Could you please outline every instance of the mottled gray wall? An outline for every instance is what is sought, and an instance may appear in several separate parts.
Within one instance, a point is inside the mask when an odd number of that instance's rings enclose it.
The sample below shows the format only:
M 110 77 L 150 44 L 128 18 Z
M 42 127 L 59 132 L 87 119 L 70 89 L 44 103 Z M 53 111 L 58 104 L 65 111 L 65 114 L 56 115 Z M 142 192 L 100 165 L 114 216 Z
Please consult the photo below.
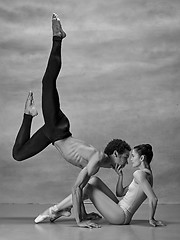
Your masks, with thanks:
M 152 166 L 154 173 L 154 188 L 161 202 L 180 202 L 179 188 L 180 176 L 180 166 L 179 161 L 180 151 L 179 144 L 180 140 L 179 127 L 180 109 L 179 105 L 180 95 L 180 1 L 170 0 L 97 0 L 60 1 L 52 0 L 27 1 L 21 0 L 0 0 L 0 145 L 0 202 L 27 203 L 47 203 L 59 201 L 69 193 L 79 170 L 61 159 L 53 146 L 49 146 L 45 151 L 26 161 L 19 163 L 14 161 L 11 156 L 11 150 L 16 134 L 21 123 L 25 99 L 29 90 L 34 91 L 36 103 L 40 115 L 34 119 L 33 132 L 43 124 L 41 109 L 41 81 L 47 61 L 51 45 L 51 18 L 52 12 L 58 12 L 68 36 L 63 42 L 63 68 L 58 84 L 61 95 L 63 109 L 71 120 L 71 129 L 75 137 L 82 139 L 102 150 L 111 138 L 122 138 L 128 141 L 132 146 L 144 142 L 153 144 L 155 154 Z M 113 170 L 102 170 L 98 173 L 113 190 L 117 177 Z M 132 178 L 132 168 L 130 163 L 125 170 L 125 183 L 129 183 Z

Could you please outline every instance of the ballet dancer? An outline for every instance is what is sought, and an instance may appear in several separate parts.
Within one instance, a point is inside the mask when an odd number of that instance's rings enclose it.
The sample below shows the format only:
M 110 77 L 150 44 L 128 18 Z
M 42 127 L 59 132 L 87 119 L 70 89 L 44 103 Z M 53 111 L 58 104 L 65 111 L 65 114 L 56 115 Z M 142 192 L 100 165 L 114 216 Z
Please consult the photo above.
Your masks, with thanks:
M 127 164 L 131 148 L 128 143 L 120 139 L 114 139 L 108 143 L 104 151 L 104 152 L 99 151 L 91 145 L 87 144 L 83 141 L 73 137 L 70 131 L 70 123 L 67 117 L 61 109 L 58 92 L 56 86 L 56 81 L 61 68 L 61 50 L 62 40 L 67 36 L 62 27 L 60 20 L 57 14 L 53 14 L 52 19 L 52 23 L 53 43 L 45 73 L 42 80 L 42 110 L 45 124 L 36 132 L 30 137 L 31 126 L 33 118 L 38 114 L 34 103 L 33 92 L 29 93 L 25 106 L 23 120 L 15 141 L 12 152 L 13 158 L 18 161 L 22 161 L 34 156 L 40 152 L 52 143 L 57 150 L 63 157 L 67 161 L 81 169 L 72 190 L 72 201 L 75 218 L 78 226 L 83 227 L 98 227 L 98 225 L 92 221 L 87 219 L 85 214 L 82 213 L 84 208 L 83 199 L 83 190 L 92 176 L 98 172 L 100 168 L 113 168 L 115 171 L 117 167 L 123 168 Z M 63 212 L 64 216 L 69 214 L 69 209 L 67 209 Z M 97 215 L 92 214 L 93 218 L 97 216 Z

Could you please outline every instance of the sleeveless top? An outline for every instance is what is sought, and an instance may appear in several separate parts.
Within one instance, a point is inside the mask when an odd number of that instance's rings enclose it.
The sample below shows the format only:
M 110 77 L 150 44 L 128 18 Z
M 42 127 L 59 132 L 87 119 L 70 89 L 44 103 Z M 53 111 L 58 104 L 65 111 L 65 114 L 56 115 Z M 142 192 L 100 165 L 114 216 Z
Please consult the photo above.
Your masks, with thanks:
M 125 195 L 119 203 L 122 206 L 129 212 L 132 214 L 134 214 L 139 207 L 144 201 L 147 197 L 146 195 L 138 183 L 137 183 L 134 178 L 133 180 L 129 186 L 128 189 L 127 193 Z M 153 185 L 151 184 L 152 180 L 152 175 L 150 170 L 149 169 L 146 169 L 142 170 L 138 170 L 136 171 L 141 171 L 145 172 L 150 176 L 147 179 L 150 184 Z

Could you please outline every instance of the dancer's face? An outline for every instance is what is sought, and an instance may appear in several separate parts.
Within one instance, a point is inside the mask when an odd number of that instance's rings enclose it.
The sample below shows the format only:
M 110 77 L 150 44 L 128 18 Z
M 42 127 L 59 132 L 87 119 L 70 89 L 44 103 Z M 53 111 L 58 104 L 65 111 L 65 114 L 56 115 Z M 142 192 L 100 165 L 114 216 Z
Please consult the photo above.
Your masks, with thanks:
M 130 153 L 128 150 L 124 150 L 126 151 L 122 154 L 120 154 L 116 151 L 113 153 L 114 157 L 114 161 L 115 165 L 117 164 L 121 166 L 121 168 L 122 168 L 126 167 L 124 166 L 128 164 L 128 160 Z
M 141 165 L 142 159 L 141 158 L 135 149 L 133 149 L 131 153 L 131 159 L 133 168 L 134 167 L 139 167 Z

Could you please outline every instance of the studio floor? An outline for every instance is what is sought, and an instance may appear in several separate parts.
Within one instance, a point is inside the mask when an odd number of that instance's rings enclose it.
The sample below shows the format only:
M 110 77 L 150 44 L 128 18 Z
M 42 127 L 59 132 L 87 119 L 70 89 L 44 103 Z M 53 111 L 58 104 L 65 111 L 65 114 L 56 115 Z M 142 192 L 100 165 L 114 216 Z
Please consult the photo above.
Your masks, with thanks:
M 28 204 L 23 205 L 19 204 L 0 204 L 0 240 L 49 240 L 89 240 L 94 239 L 111 240 L 152 240 L 156 239 L 161 240 L 176 240 L 180 239 L 180 204 L 175 204 L 159 205 L 156 214 L 156 218 L 165 222 L 167 226 L 163 227 L 151 227 L 148 223 L 148 205 L 142 205 L 134 217 L 130 225 L 120 226 L 110 225 L 103 219 L 99 221 L 101 228 L 97 229 L 86 229 L 77 227 L 73 215 L 68 218 L 62 217 L 54 223 L 48 223 L 34 224 L 34 218 L 50 205 Z M 88 211 L 95 211 L 94 207 L 90 204 L 86 204 Z

